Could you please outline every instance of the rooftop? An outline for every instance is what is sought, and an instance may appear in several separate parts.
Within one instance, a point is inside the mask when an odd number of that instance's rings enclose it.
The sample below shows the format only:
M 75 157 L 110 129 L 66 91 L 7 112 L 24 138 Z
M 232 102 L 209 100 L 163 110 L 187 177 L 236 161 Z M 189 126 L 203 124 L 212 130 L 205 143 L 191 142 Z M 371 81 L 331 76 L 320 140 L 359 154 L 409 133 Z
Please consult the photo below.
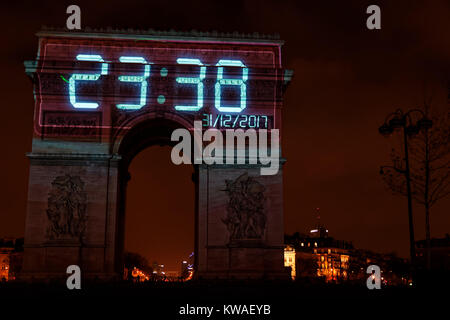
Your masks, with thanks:
M 61 37 L 98 38 L 115 38 L 141 40 L 186 40 L 211 42 L 220 41 L 252 43 L 284 45 L 284 41 L 280 40 L 279 34 L 261 34 L 257 32 L 251 33 L 228 32 L 208 31 L 199 31 L 195 30 L 187 31 L 178 31 L 172 30 L 160 31 L 152 29 L 144 30 L 138 30 L 130 28 L 126 29 L 114 28 L 110 27 L 97 29 L 95 28 L 86 27 L 81 30 L 77 30 L 71 31 L 64 28 L 58 28 L 43 26 L 41 30 L 36 35 L 40 37 L 52 36 L 55 37 Z
M 430 239 L 431 245 L 431 247 L 450 247 L 450 236 L 449 234 L 445 234 L 447 235 L 443 238 L 434 238 Z M 416 246 L 419 248 L 425 248 L 427 247 L 426 240 L 419 240 L 417 241 L 416 242 Z

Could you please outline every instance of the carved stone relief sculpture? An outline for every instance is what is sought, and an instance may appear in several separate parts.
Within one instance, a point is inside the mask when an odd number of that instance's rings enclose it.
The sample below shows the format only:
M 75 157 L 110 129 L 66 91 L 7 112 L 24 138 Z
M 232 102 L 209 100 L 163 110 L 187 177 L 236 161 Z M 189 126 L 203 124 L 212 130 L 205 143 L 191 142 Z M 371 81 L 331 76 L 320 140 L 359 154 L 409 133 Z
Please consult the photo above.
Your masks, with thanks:
M 222 191 L 226 191 L 228 195 L 227 214 L 226 218 L 221 220 L 227 227 L 230 237 L 230 241 L 234 240 L 257 239 L 262 239 L 266 225 L 266 212 L 265 203 L 266 199 L 264 193 L 266 188 L 260 182 L 244 173 L 235 180 L 226 180 L 226 188 Z
M 87 214 L 87 195 L 84 189 L 85 182 L 78 176 L 67 175 L 55 177 L 52 183 L 52 188 L 49 193 L 48 202 L 48 207 L 46 211 L 48 219 L 47 238 L 51 240 L 60 239 L 82 239 L 84 233 L 86 228 Z

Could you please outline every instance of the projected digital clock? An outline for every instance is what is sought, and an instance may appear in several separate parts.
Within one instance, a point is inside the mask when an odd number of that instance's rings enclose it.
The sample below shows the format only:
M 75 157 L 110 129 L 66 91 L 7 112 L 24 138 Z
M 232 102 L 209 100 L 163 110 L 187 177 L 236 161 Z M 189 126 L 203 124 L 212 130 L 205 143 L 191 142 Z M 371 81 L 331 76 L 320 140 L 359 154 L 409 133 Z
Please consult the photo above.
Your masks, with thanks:
M 222 129 L 235 128 L 276 128 L 280 120 L 283 79 L 280 54 L 281 42 L 269 40 L 228 39 L 184 37 L 165 37 L 119 34 L 96 34 L 52 32 L 40 35 L 39 53 L 36 65 L 29 70 L 36 78 L 36 132 L 39 137 L 50 138 L 53 134 L 73 136 L 84 136 L 86 131 L 109 135 L 107 129 L 126 129 L 134 119 L 165 116 L 183 118 L 186 126 L 196 120 L 203 121 L 203 126 Z
M 214 94 L 215 98 L 214 105 L 217 110 L 221 112 L 241 112 L 246 108 L 247 102 L 247 91 L 248 69 L 240 60 L 234 60 L 220 59 L 216 65 L 217 75 L 214 87 Z M 138 84 L 140 88 L 138 103 L 134 104 L 126 103 L 116 104 L 117 108 L 125 110 L 139 110 L 147 104 L 147 95 L 150 85 L 148 82 L 151 72 L 151 62 L 148 62 L 144 57 L 132 56 L 120 56 L 118 60 L 122 63 L 135 63 L 143 65 L 143 70 L 141 74 L 119 76 L 117 80 L 132 84 Z M 75 58 L 79 61 L 93 61 L 101 63 L 100 73 L 74 73 L 69 79 L 69 85 L 68 92 L 72 106 L 77 109 L 97 109 L 100 103 L 94 102 L 77 102 L 76 83 L 82 81 L 99 81 L 101 77 L 107 75 L 110 68 L 101 55 L 83 54 L 78 54 Z M 190 105 L 175 105 L 173 109 L 181 111 L 189 111 L 194 112 L 202 109 L 204 101 L 204 83 L 207 67 L 199 59 L 193 58 L 177 58 L 176 63 L 183 65 L 189 65 L 198 66 L 199 72 L 198 76 L 188 77 L 175 77 L 178 84 L 195 86 L 197 94 L 196 104 Z M 222 98 L 222 88 L 225 86 L 238 87 L 240 97 L 236 105 L 232 106 L 223 105 Z M 224 78 L 224 67 L 236 67 L 241 69 L 242 75 L 240 79 L 230 78 Z M 168 73 L 166 68 L 161 68 L 161 76 L 167 76 Z M 164 103 L 165 97 L 160 95 L 158 103 Z

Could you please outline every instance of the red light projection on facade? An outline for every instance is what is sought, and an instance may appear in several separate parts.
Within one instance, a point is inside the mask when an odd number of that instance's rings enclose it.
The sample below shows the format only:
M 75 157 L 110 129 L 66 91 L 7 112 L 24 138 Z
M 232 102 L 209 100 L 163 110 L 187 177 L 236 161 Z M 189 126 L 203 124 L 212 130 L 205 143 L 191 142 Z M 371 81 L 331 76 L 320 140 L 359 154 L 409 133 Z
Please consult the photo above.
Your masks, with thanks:
M 27 71 L 35 76 L 35 136 L 44 139 L 65 137 L 69 140 L 100 141 L 116 131 L 130 128 L 137 119 L 157 117 L 171 114 L 185 121 L 187 127 L 191 128 L 194 120 L 200 120 L 205 128 L 234 129 L 241 128 L 270 129 L 279 127 L 279 110 L 283 80 L 280 58 L 281 42 L 201 39 L 181 39 L 146 37 L 127 39 L 125 35 L 107 36 L 101 34 L 91 35 L 59 33 L 53 32 L 46 36 L 41 35 L 37 62 L 27 63 Z

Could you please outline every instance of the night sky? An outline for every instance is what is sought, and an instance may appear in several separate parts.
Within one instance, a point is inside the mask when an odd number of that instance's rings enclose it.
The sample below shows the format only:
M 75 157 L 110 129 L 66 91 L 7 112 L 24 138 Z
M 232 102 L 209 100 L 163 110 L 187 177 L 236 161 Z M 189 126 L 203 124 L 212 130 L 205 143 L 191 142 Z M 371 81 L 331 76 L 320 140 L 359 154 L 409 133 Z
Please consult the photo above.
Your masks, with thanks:
M 32 84 L 24 72 L 23 61 L 35 59 L 38 45 L 35 34 L 43 25 L 65 27 L 66 7 L 71 4 L 80 5 L 82 14 L 82 27 L 108 27 L 186 31 L 193 29 L 204 31 L 278 33 L 285 42 L 283 54 L 283 66 L 296 72 L 285 96 L 283 115 L 283 156 L 287 158 L 284 174 L 285 214 L 285 232 L 290 233 L 295 231 L 306 232 L 315 225 L 315 208 L 320 206 L 322 221 L 335 238 L 353 241 L 357 247 L 408 256 L 408 224 L 405 198 L 392 196 L 379 177 L 379 165 L 388 164 L 392 139 L 388 140 L 379 135 L 378 129 L 387 114 L 398 108 L 407 109 L 422 106 L 425 91 L 433 96 L 433 108 L 443 110 L 449 107 L 447 97 L 450 74 L 450 1 L 301 1 L 154 1 L 9 1 L 1 3 L 0 20 L 3 41 L 0 52 L 2 121 L 0 138 L 3 148 L 0 193 L 0 236 L 23 236 L 25 222 L 28 164 L 25 153 L 31 151 L 33 100 Z M 132 162 L 127 209 L 126 248 L 146 256 L 150 262 L 157 260 L 171 270 L 179 269 L 178 263 L 194 249 L 194 185 L 191 181 L 192 166 L 172 166 L 169 148 L 152 147 L 139 154 Z M 432 237 L 441 237 L 450 230 L 450 198 L 432 207 L 431 218 Z M 371 31 L 366 28 L 366 7 L 371 4 L 379 4 L 382 14 L 382 29 Z M 424 215 L 422 207 L 415 207 L 416 239 L 424 237 Z

